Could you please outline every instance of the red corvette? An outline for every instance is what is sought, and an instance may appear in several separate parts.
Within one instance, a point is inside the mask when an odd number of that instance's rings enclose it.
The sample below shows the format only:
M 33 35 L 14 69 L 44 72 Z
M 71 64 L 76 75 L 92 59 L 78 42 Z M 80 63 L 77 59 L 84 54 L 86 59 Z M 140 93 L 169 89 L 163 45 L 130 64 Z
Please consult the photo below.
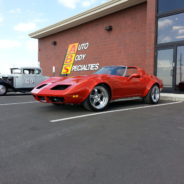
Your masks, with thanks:
M 156 77 L 152 75 L 147 74 L 144 70 L 138 67 L 116 66 L 107 66 L 102 68 L 95 73 L 91 75 L 70 77 L 53 77 L 43 82 L 37 86 L 31 91 L 35 99 L 41 102 L 51 103 L 56 104 L 83 104 L 84 107 L 89 110 L 100 111 L 105 109 L 108 105 L 110 101 L 123 98 L 138 97 L 144 98 L 145 102 L 151 104 L 155 104 L 159 102 L 160 96 L 160 91 L 163 87 L 163 82 Z

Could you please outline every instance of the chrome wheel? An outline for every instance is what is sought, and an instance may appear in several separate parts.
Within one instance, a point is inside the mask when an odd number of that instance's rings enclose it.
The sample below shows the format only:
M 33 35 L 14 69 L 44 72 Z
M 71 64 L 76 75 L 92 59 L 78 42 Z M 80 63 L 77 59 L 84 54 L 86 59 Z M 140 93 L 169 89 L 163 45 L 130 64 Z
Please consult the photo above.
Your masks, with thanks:
M 0 85 L 0 95 L 2 95 L 6 94 L 6 87 L 4 85 Z
M 159 101 L 160 97 L 160 90 L 158 86 L 156 84 L 152 89 L 151 93 L 151 97 L 153 102 L 156 103 Z
M 109 99 L 109 94 L 106 88 L 102 86 L 96 86 L 92 91 L 90 94 L 89 99 L 89 101 L 92 107 L 97 110 L 100 110 L 104 108 L 108 105 Z

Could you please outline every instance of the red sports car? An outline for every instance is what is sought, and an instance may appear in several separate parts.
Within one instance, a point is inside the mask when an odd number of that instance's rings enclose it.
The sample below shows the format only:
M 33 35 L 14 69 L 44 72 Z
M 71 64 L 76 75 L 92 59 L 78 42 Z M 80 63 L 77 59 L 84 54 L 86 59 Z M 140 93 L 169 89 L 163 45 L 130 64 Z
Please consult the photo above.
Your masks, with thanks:
M 136 97 L 140 97 L 144 98 L 145 102 L 151 104 L 155 104 L 159 102 L 160 96 L 160 91 L 163 87 L 162 81 L 156 77 L 152 75 L 147 74 L 144 70 L 138 67 L 120 66 L 107 66 L 102 68 L 93 74 L 84 76 L 64 77 L 52 77 L 35 87 L 32 91 L 32 93 L 35 99 L 41 102 L 57 104 L 82 104 L 86 109 L 96 111 L 100 111 L 106 109 L 109 103 L 114 100 L 124 98 Z

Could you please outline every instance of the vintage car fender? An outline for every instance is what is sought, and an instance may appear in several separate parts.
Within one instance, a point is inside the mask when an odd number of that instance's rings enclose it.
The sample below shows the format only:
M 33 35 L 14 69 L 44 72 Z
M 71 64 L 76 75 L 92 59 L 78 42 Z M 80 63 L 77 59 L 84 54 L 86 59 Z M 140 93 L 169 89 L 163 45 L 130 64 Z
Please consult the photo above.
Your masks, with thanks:
M 14 89 L 14 88 L 11 84 L 7 82 L 2 79 L 0 79 L 0 85 L 4 85 L 7 89 L 11 89 L 9 88 Z

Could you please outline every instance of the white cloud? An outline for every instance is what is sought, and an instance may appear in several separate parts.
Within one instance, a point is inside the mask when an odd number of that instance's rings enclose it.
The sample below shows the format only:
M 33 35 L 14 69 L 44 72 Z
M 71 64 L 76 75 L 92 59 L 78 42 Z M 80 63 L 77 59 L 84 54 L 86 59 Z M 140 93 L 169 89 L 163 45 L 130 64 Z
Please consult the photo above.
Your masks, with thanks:
M 89 1 L 83 1 L 82 4 L 83 7 L 87 7 L 91 5 L 91 2 Z
M 180 36 L 175 37 L 178 39 L 184 39 L 184 35 L 182 35 Z
M 22 43 L 16 40 L 0 40 L 0 49 L 8 49 L 20 47 L 22 46 Z
M 49 19 L 37 18 L 33 20 L 32 21 L 32 22 L 39 23 L 47 22 L 48 20 Z
M 73 9 L 75 9 L 77 6 L 78 5 L 85 7 L 88 7 L 92 5 L 96 2 L 98 1 L 96 0 L 58 0 L 59 3 L 66 7 Z M 109 0 L 104 0 L 99 3 L 102 3 L 106 2 Z
M 9 11 L 9 13 L 14 14 L 20 14 L 22 12 L 20 8 L 15 8 L 17 9 L 13 9 Z
M 169 60 L 166 59 L 159 59 L 158 66 L 159 68 L 163 68 L 161 67 L 165 68 L 167 67 L 170 68 L 171 67 L 171 63 L 167 61 Z
M 28 51 L 37 53 L 38 49 L 38 41 L 34 39 L 29 39 L 31 40 L 27 40 L 25 44 L 26 48 Z
M 165 19 L 163 20 L 159 20 L 158 25 L 159 29 L 162 29 L 168 26 L 171 26 L 173 23 L 173 21 L 169 19 Z
M 36 29 L 36 23 L 21 23 L 17 24 L 15 27 L 14 25 L 14 30 L 21 32 L 26 32 L 31 31 Z
M 7 64 L 3 64 L 0 69 L 0 74 L 10 74 L 10 71 L 11 65 Z M 3 59 L 4 63 L 6 63 L 5 59 L 4 61 Z
M 168 42 L 172 41 L 172 38 L 168 36 L 164 36 L 166 37 L 161 38 L 159 42 L 162 43 Z
M 109 0 L 104 0 L 100 2 L 102 4 L 108 2 L 106 1 L 111 1 Z
M 184 29 L 184 26 L 174 26 L 171 28 L 175 31 L 178 31 L 182 29 Z
M 97 1 L 95 0 L 84 0 L 86 1 L 82 1 L 81 3 L 83 7 L 88 7 L 95 3 Z
M 64 6 L 69 8 L 74 9 L 76 8 L 77 4 L 81 2 L 81 0 L 58 0 L 58 2 Z
M 184 29 L 181 29 L 177 32 L 180 34 L 184 34 Z

